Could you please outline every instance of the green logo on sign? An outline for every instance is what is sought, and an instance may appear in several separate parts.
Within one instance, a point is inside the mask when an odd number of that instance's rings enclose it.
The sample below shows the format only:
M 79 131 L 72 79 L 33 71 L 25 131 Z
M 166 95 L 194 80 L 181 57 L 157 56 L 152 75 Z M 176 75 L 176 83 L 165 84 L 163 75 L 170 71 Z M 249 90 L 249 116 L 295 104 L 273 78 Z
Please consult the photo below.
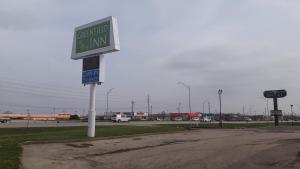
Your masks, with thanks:
M 79 53 L 95 49 L 106 47 L 110 45 L 110 21 L 107 21 L 81 30 L 78 30 L 76 33 L 76 53 Z

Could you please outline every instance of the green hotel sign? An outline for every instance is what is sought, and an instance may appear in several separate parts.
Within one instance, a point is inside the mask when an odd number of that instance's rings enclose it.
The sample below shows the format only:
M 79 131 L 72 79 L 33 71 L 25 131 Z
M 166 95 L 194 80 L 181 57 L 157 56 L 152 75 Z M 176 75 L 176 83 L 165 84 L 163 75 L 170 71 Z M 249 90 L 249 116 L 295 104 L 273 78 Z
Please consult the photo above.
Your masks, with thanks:
M 74 34 L 73 41 L 72 53 L 71 58 L 76 60 L 77 59 L 81 59 L 85 58 L 90 57 L 93 55 L 96 55 L 108 53 L 121 50 L 120 49 L 119 38 L 118 34 L 117 23 L 117 19 L 111 16 L 103 19 L 92 22 L 75 28 Z
M 76 34 L 76 53 L 79 53 L 95 49 L 106 47 L 110 45 L 110 21 L 108 21 L 77 31 Z

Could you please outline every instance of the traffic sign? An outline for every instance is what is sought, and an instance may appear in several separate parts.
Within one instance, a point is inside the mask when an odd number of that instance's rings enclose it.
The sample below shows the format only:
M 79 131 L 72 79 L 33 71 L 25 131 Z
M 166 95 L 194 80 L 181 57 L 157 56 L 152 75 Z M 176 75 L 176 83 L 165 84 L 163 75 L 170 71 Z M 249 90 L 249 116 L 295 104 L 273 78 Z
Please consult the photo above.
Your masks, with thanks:
M 282 110 L 271 110 L 271 116 L 282 116 Z
M 287 94 L 286 90 L 271 90 L 267 91 L 264 91 L 264 97 L 269 98 L 281 98 L 286 96 Z

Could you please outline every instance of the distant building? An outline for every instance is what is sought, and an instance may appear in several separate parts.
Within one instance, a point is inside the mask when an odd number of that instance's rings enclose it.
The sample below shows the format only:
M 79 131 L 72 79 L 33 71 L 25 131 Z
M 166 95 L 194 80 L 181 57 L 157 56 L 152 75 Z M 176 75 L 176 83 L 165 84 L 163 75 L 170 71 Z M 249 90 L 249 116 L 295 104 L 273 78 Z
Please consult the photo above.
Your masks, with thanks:
M 172 112 L 171 114 L 170 112 L 170 119 L 173 120 L 181 119 L 182 120 L 190 120 L 196 117 L 199 117 L 200 113 L 198 112 L 184 113 L 186 112 L 180 113 L 176 112 Z
M 70 113 L 64 112 L 62 113 L 60 113 L 52 115 L 45 115 L 39 114 L 41 115 L 35 115 L 37 114 L 33 115 L 29 114 L 30 115 L 20 114 L 0 114 L 0 118 L 8 118 L 13 119 L 26 120 L 30 119 L 28 120 L 69 120 L 71 115 Z
M 148 113 L 142 112 L 134 112 L 134 115 L 133 120 L 147 120 L 148 118 Z

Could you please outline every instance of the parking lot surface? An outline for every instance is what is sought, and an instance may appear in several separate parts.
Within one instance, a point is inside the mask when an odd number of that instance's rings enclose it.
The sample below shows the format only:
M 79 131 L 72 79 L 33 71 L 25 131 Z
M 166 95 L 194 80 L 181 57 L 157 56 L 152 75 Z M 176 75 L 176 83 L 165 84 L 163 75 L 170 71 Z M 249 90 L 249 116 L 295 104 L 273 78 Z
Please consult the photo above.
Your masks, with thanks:
M 237 129 L 233 130 L 215 129 L 204 129 L 168 134 L 138 136 L 127 138 L 88 141 L 84 142 L 42 144 L 24 145 L 22 157 L 22 167 L 26 169 L 93 169 L 97 168 L 106 169 L 218 169 L 222 168 L 227 169 L 283 169 L 293 169 L 300 168 L 300 127 L 279 127 L 277 128 L 253 129 Z

